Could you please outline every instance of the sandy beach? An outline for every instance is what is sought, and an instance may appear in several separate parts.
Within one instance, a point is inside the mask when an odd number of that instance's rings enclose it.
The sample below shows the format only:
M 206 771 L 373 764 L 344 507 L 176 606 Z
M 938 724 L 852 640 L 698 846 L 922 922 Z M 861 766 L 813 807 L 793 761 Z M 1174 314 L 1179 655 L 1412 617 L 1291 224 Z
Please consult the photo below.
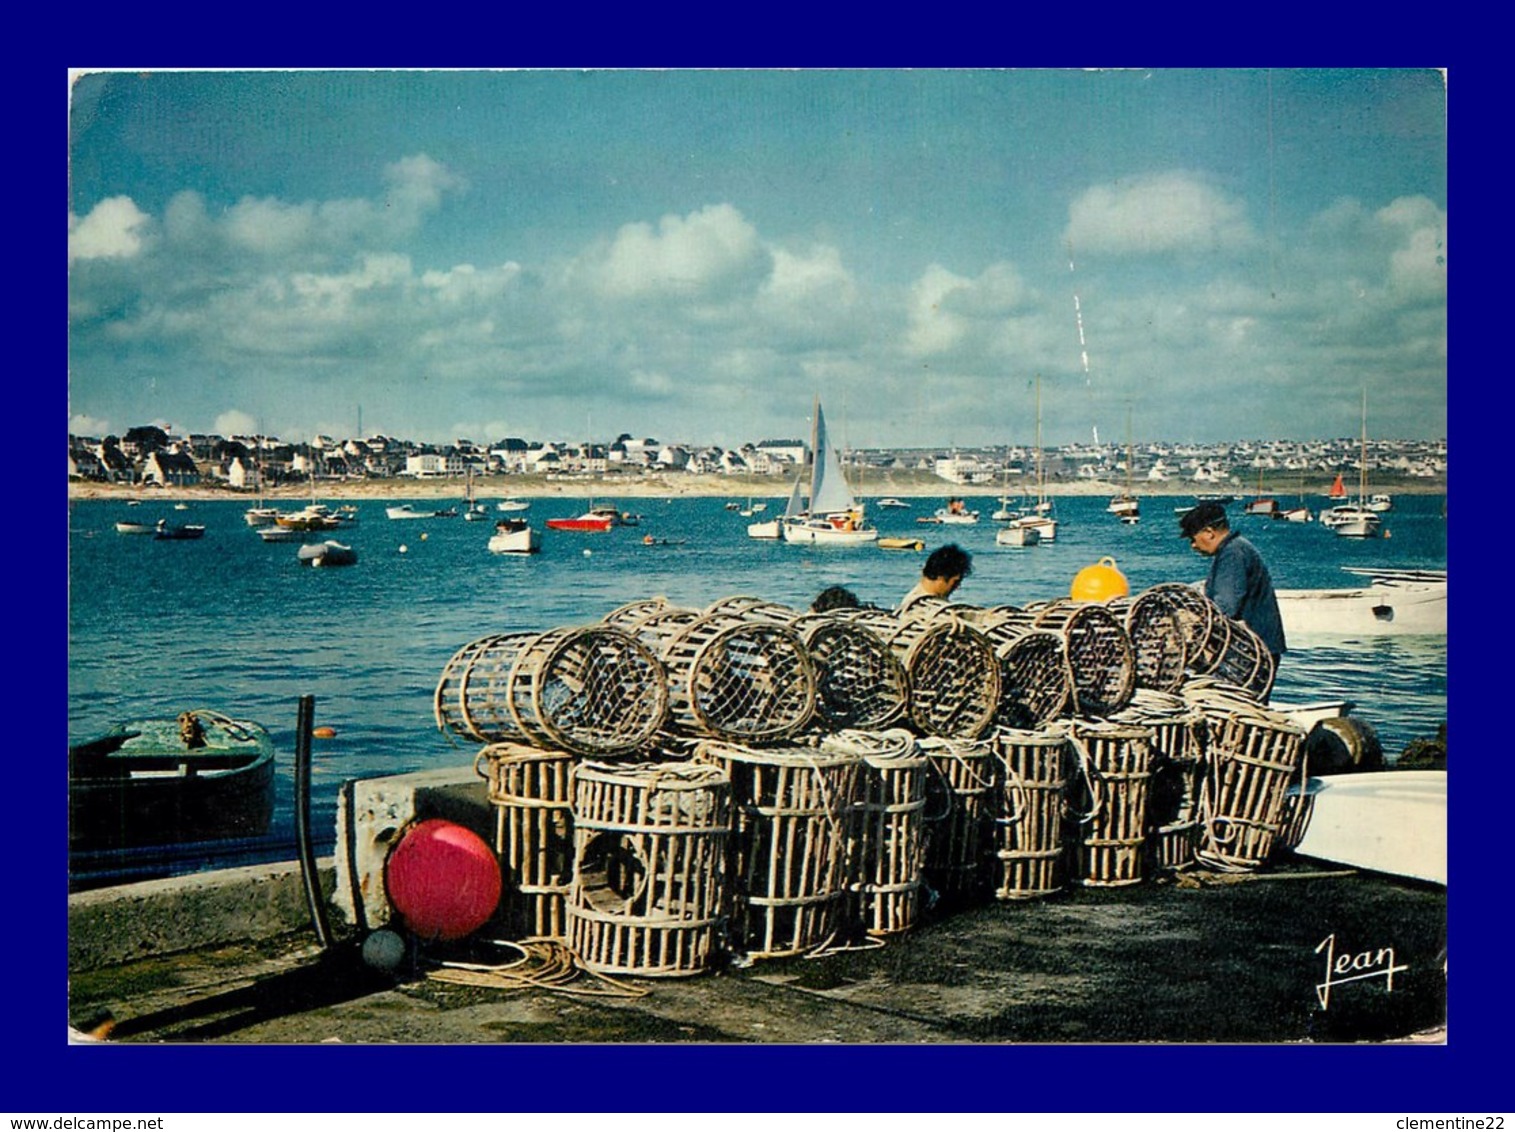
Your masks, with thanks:
M 665 473 L 641 476 L 546 477 L 534 474 L 474 478 L 474 496 L 483 502 L 510 497 L 596 499 L 705 497 L 787 499 L 792 485 L 786 478 Z M 187 487 L 69 481 L 69 500 L 150 498 L 193 500 L 263 499 L 275 503 L 308 501 L 313 493 L 309 483 L 285 484 L 258 492 L 236 490 L 217 483 Z M 888 496 L 947 500 L 950 496 L 994 497 L 1003 493 L 1017 498 L 1037 494 L 1034 479 L 1012 480 L 1007 484 L 955 485 L 927 472 L 897 471 L 862 475 L 853 482 L 854 494 L 865 500 Z M 386 479 L 316 481 L 313 494 L 321 500 L 358 500 L 463 498 L 466 488 L 462 477 L 421 479 L 397 477 Z M 1253 487 L 1172 482 L 1132 485 L 1132 494 L 1142 497 L 1180 497 L 1223 491 L 1244 499 L 1260 493 Z M 1107 496 L 1126 490 L 1123 485 L 1103 480 L 1080 479 L 1049 482 L 1044 487 L 1048 496 Z M 1371 489 L 1402 494 L 1440 494 L 1446 491 L 1445 479 L 1417 480 L 1387 477 Z M 1261 491 L 1288 502 L 1301 494 L 1296 476 L 1288 485 L 1263 482 Z M 1323 497 L 1331 481 L 1323 476 L 1306 491 L 1307 498 Z

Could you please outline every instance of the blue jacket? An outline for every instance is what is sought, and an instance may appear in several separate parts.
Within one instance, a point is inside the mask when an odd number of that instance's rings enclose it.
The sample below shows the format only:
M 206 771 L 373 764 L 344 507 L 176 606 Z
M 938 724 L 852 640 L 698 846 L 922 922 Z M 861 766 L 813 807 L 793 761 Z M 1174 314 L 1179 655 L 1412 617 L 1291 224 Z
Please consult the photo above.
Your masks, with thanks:
M 1233 531 L 1225 539 L 1212 557 L 1210 573 L 1205 585 L 1205 592 L 1229 617 L 1243 621 L 1253 630 L 1275 656 L 1281 656 L 1286 650 L 1285 634 L 1269 571 L 1255 547 L 1247 540 Z

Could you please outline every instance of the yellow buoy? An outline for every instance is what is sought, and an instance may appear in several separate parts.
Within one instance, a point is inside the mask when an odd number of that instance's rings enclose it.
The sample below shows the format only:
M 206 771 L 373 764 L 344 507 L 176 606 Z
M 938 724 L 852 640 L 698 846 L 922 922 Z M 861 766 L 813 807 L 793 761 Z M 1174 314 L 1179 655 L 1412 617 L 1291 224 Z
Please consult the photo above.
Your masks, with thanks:
M 323 726 L 312 729 L 311 735 L 315 738 L 334 738 L 336 735 L 336 729 L 329 726 Z
M 1116 567 L 1114 559 L 1107 556 L 1100 559 L 1098 563 L 1080 570 L 1073 580 L 1069 596 L 1076 601 L 1104 602 L 1116 597 L 1127 596 L 1130 591 L 1127 579 Z

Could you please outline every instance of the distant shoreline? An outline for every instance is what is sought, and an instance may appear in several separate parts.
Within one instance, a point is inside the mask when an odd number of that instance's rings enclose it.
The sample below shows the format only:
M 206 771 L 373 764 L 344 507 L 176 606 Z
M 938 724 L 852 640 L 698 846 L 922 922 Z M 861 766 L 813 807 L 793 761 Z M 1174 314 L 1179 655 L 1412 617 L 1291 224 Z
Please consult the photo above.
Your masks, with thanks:
M 625 480 L 582 477 L 558 478 L 524 475 L 475 478 L 474 496 L 484 502 L 511 497 L 593 499 L 611 502 L 619 498 L 685 498 L 696 497 L 786 499 L 792 484 L 777 479 L 679 474 Z M 261 492 L 235 490 L 219 485 L 186 487 L 68 482 L 68 500 L 116 500 L 139 499 L 297 502 L 315 497 L 322 500 L 463 499 L 467 487 L 461 477 L 419 480 L 406 478 L 359 481 L 336 481 L 282 485 Z M 995 498 L 1003 494 L 1019 498 L 1036 495 L 1036 483 L 960 485 L 941 480 L 928 472 L 864 476 L 853 485 L 854 494 L 866 502 L 883 497 L 945 499 L 952 497 Z M 1233 485 L 1163 483 L 1131 485 L 1131 494 L 1143 498 L 1191 498 L 1198 494 L 1228 493 L 1241 500 L 1269 494 L 1285 507 L 1303 497 L 1307 501 L 1324 500 L 1329 481 L 1301 490 L 1297 481 L 1285 487 L 1264 483 L 1260 491 Z M 1125 491 L 1124 485 L 1098 479 L 1046 483 L 1045 494 L 1057 497 L 1109 496 Z M 1398 481 L 1386 477 L 1383 483 L 1369 485 L 1369 490 L 1402 495 L 1438 495 L 1446 493 L 1445 479 Z

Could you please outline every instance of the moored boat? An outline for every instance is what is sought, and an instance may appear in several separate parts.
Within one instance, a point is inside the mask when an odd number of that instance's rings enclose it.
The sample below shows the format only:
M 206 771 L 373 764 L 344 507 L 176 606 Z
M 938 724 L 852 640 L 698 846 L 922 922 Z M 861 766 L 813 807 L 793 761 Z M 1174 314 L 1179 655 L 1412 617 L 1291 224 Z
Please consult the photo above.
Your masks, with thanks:
M 821 405 L 817 396 L 815 400 L 811 442 L 812 462 L 807 497 L 802 497 L 800 480 L 796 481 L 783 517 L 779 520 L 782 540 L 788 542 L 838 546 L 860 545 L 877 541 L 880 532 L 865 519 L 863 506 L 856 500 L 845 478 L 840 457 L 829 441 Z M 748 537 L 759 538 L 772 537 L 762 533 L 768 524 L 749 524 Z
M 320 543 L 302 545 L 297 553 L 298 562 L 314 567 L 352 565 L 357 563 L 357 553 L 352 547 L 333 540 L 327 540 Z
M 276 514 L 274 521 L 277 525 L 286 529 L 306 532 L 332 530 L 343 525 L 343 520 L 324 504 L 313 503 L 297 511 Z
M 996 533 L 996 544 L 1001 546 L 1022 547 L 1036 546 L 1042 541 L 1039 528 L 1033 525 L 1017 525 L 1013 523 L 1003 528 Z
M 587 532 L 604 532 L 622 524 L 623 520 L 619 509 L 609 505 L 592 505 L 589 509 L 575 517 L 551 518 L 545 521 L 547 528 L 557 530 Z
M 256 528 L 264 527 L 275 523 L 280 513 L 278 507 L 256 506 L 244 510 L 244 520 L 248 526 Z
M 409 503 L 403 503 L 386 507 L 386 514 L 389 519 L 396 520 L 421 519 L 455 516 L 457 511 L 422 510 Z
M 876 505 L 881 508 L 902 509 L 908 508 L 910 505 L 902 500 L 892 497 L 886 497 L 878 500 Z
M 114 526 L 117 532 L 123 534 L 151 534 L 154 530 L 154 526 L 145 522 L 133 521 L 117 521 Z
M 530 501 L 508 498 L 503 500 L 498 501 L 496 505 L 497 510 L 508 513 L 524 511 L 530 508 Z
M 504 554 L 529 554 L 540 550 L 540 539 L 537 531 L 525 519 L 503 519 L 496 522 L 493 533 L 487 544 L 487 548 L 491 553 Z
M 159 519 L 153 531 L 154 537 L 159 540 L 188 540 L 199 539 L 204 535 L 206 528 L 199 524 L 170 524 L 165 520 Z
M 1336 589 L 1280 590 L 1275 591 L 1286 635 L 1291 639 L 1313 635 L 1445 635 L 1447 631 L 1447 583 L 1445 571 L 1387 570 L 1375 571 L 1348 567 L 1350 573 L 1367 575 L 1367 584 Z
M 1304 808 L 1304 829 L 1292 849 L 1296 855 L 1333 863 L 1447 886 L 1447 773 L 1443 770 L 1387 770 L 1315 776 L 1290 791 Z
M 119 725 L 95 739 L 69 746 L 69 849 L 83 851 L 262 835 L 270 825 L 273 810 L 274 748 L 268 732 L 256 723 L 234 720 L 217 712 L 198 709 L 172 717 L 132 720 Z

